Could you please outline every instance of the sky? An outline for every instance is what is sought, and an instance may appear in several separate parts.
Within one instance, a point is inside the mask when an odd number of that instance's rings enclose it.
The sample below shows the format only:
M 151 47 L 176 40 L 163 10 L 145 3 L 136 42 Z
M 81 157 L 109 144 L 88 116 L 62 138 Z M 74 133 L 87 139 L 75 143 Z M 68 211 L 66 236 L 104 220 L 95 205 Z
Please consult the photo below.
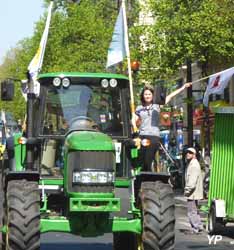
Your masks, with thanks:
M 35 22 L 37 22 L 40 18 L 44 12 L 43 4 L 43 0 L 0 0 L 0 59 L 0 64 L 1 64 L 6 53 L 9 49 L 15 47 L 18 41 L 26 37 L 30 37 L 33 33 Z

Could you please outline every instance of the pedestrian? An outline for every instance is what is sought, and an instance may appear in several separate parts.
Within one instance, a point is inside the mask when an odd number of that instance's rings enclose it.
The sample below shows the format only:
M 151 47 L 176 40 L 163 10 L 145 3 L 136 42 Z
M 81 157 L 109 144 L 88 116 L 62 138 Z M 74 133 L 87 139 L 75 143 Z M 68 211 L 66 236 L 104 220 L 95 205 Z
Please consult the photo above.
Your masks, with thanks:
M 195 148 L 189 147 L 186 152 L 186 158 L 188 163 L 187 166 L 185 173 L 185 185 L 184 194 L 187 198 L 187 208 L 188 218 L 192 229 L 191 233 L 198 233 L 202 231 L 203 227 L 199 213 L 198 207 L 199 203 L 200 200 L 203 199 L 203 180 L 202 171 L 199 162 L 196 157 L 197 152 Z
M 153 103 L 153 96 L 157 94 L 154 91 L 153 87 L 149 86 L 145 86 L 142 91 L 140 97 L 141 101 L 141 105 L 137 106 L 136 110 L 135 115 L 132 122 L 139 128 L 139 135 L 141 140 L 146 139 L 150 140 L 150 145 L 144 146 L 141 147 L 140 155 L 140 159 L 143 165 L 143 171 L 152 171 L 151 167 L 154 159 L 155 161 L 155 155 L 159 148 L 160 136 L 160 130 L 159 126 L 160 118 L 160 107 L 161 105 Z M 185 83 L 182 87 L 176 90 L 165 97 L 165 104 L 169 103 L 171 99 L 181 92 L 187 88 L 191 86 L 191 83 Z

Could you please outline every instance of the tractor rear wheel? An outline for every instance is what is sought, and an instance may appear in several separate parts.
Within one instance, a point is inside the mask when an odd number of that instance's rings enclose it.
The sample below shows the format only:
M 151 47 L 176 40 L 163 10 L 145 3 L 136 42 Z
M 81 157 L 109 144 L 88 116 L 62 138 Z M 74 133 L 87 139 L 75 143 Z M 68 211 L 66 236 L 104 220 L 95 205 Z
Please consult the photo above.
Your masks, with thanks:
M 136 242 L 135 235 L 134 233 L 126 232 L 119 232 L 117 233 L 113 233 L 113 250 L 137 250 L 136 246 Z
M 141 185 L 141 189 L 139 194 L 140 202 L 140 206 L 142 210 L 142 235 L 141 244 L 144 250 L 170 250 L 174 249 L 175 233 L 175 212 L 174 195 L 172 189 L 169 184 L 162 183 L 160 180 L 156 182 L 143 182 Z
M 36 182 L 24 180 L 13 180 L 8 182 L 7 191 L 6 201 L 7 205 L 7 211 L 6 224 L 7 228 L 6 239 L 6 249 L 9 250 L 40 250 L 40 196 L 38 188 L 38 183 Z

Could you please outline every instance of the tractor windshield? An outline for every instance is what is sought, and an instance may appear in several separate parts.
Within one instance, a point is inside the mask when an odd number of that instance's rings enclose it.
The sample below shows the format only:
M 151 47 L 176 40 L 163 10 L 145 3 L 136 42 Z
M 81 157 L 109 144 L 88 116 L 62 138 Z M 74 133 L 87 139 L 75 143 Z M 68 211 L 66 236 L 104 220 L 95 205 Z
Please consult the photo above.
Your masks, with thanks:
M 52 85 L 46 86 L 45 91 L 46 98 L 45 109 L 43 120 L 43 129 L 42 134 L 47 135 L 63 135 L 70 129 L 95 129 L 111 135 L 119 136 L 123 136 L 123 128 L 121 114 L 120 91 L 118 87 L 112 88 L 102 88 L 101 86 L 85 85 L 80 84 L 78 85 L 71 85 L 67 88 L 58 88 Z

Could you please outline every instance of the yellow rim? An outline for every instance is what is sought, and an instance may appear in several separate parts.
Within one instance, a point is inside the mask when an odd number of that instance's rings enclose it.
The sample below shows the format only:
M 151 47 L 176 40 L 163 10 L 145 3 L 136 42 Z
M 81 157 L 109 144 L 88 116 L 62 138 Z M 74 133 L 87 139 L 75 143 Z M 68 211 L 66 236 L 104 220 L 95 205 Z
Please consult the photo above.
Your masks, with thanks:
M 143 248 L 142 235 L 138 235 L 136 236 L 137 238 L 137 250 L 145 250 Z

